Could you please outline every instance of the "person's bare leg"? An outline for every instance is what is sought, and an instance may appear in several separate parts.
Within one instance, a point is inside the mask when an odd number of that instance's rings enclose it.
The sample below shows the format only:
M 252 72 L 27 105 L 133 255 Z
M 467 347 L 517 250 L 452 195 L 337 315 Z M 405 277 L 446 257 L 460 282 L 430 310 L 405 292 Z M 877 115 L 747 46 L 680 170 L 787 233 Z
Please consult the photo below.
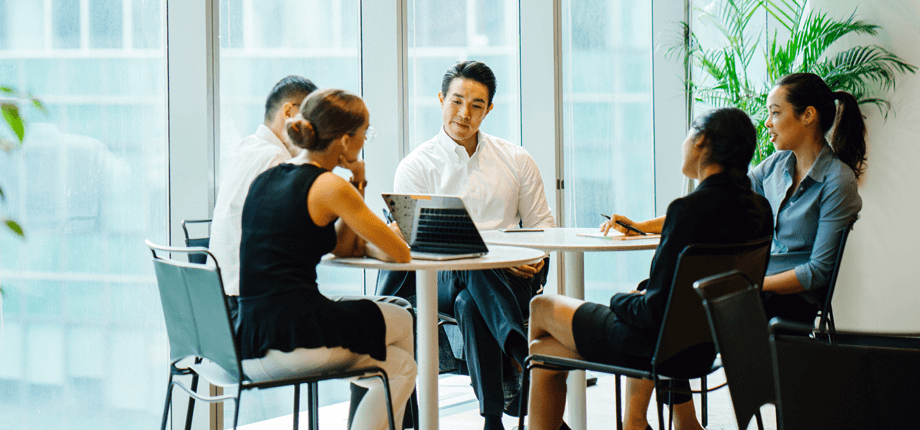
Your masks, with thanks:
M 530 354 L 542 354 L 581 359 L 577 353 L 572 332 L 572 319 L 576 309 L 584 302 L 563 296 L 546 295 L 536 297 L 531 301 L 530 324 Z M 529 411 L 529 428 L 535 430 L 557 430 L 561 424 L 565 406 L 567 372 L 560 372 L 543 369 L 534 369 L 531 373 L 531 382 L 528 407 Z
M 654 389 L 654 385 L 653 381 L 642 379 L 626 378 L 625 391 L 625 396 L 626 400 L 624 422 L 624 429 L 629 430 L 645 430 L 648 426 L 647 415 L 650 402 Z
M 532 369 L 531 374 L 531 383 L 529 395 L 529 423 L 528 428 L 534 430 L 557 430 L 561 426 L 564 411 L 567 388 L 566 379 L 568 372 L 553 371 L 545 369 Z M 532 341 L 530 348 L 531 353 L 544 354 L 565 357 L 578 358 L 578 355 L 561 344 L 553 338 L 547 335 Z
M 693 399 L 682 404 L 674 405 L 674 428 L 677 430 L 702 430 L 703 428 L 697 419 Z

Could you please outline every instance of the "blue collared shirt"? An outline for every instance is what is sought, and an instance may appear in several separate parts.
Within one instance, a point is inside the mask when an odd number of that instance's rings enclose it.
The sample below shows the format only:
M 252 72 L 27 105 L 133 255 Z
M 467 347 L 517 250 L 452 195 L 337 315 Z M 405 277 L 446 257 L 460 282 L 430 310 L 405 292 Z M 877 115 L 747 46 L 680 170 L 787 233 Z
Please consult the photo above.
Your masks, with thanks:
M 774 213 L 774 236 L 767 275 L 793 270 L 797 278 L 806 290 L 803 296 L 812 303 L 817 301 L 816 289 L 828 286 L 841 235 L 850 222 L 861 210 L 862 204 L 853 170 L 839 159 L 829 145 L 825 145 L 809 171 L 793 194 L 789 196 L 796 164 L 796 157 L 792 151 L 779 151 L 754 168 L 749 174 L 753 189 L 767 198 Z

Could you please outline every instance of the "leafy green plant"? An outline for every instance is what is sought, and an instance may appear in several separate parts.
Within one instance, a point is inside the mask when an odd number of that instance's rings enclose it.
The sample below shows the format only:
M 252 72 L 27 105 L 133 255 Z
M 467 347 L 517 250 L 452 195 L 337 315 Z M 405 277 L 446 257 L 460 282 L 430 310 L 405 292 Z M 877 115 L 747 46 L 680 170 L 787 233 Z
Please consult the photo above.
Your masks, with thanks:
M 41 102 L 30 95 L 23 95 L 14 89 L 9 87 L 0 87 L 0 109 L 5 123 L 11 132 L 15 135 L 15 139 L 9 139 L 0 134 L 0 149 L 8 153 L 20 148 L 25 135 L 26 124 L 20 114 L 20 105 L 27 104 L 35 108 L 44 113 L 45 109 Z M 2 216 L 0 219 L 5 227 L 20 237 L 24 237 L 24 232 L 21 227 L 15 220 Z M 5 203 L 5 196 L 3 192 L 2 186 L 0 186 L 0 202 Z
M 709 50 L 702 45 L 687 23 L 683 23 L 685 37 L 683 45 L 670 48 L 669 53 L 681 52 L 689 59 L 693 77 L 686 83 L 695 100 L 716 107 L 733 106 L 746 111 L 757 124 L 758 146 L 752 163 L 756 165 L 775 151 L 763 122 L 766 118 L 766 96 L 778 79 L 790 73 L 810 72 L 822 77 L 833 91 L 848 91 L 863 105 L 875 105 L 886 119 L 891 109 L 890 103 L 882 97 L 895 89 L 896 77 L 907 72 L 916 73 L 917 67 L 907 63 L 896 55 L 877 45 L 851 47 L 833 55 L 825 55 L 834 43 L 848 34 L 876 35 L 882 27 L 855 19 L 855 11 L 848 18 L 840 20 L 829 17 L 826 13 L 806 10 L 806 2 L 797 0 L 722 0 L 714 11 L 700 10 L 702 24 L 716 29 L 724 39 L 723 46 Z M 757 14 L 765 12 L 790 34 L 783 43 L 776 29 L 770 34 L 763 25 L 751 23 Z M 751 64 L 759 51 L 764 55 L 765 70 L 755 70 Z

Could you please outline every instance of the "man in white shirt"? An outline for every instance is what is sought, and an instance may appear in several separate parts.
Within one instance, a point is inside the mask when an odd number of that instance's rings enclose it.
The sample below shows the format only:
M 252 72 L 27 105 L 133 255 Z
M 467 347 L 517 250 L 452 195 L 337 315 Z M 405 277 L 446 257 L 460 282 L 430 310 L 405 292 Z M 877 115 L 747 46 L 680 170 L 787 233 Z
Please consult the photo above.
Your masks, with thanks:
M 482 62 L 466 61 L 452 66 L 443 77 L 440 98 L 443 126 L 437 136 L 422 144 L 403 159 L 397 169 L 394 187 L 396 193 L 453 195 L 461 197 L 479 230 L 522 227 L 549 228 L 555 226 L 545 195 L 542 179 L 535 161 L 522 147 L 479 131 L 480 124 L 492 109 L 496 83 L 493 72 Z M 500 419 L 505 406 L 502 389 L 502 352 L 522 365 L 528 350 L 524 322 L 529 313 L 529 302 L 545 281 L 545 261 L 536 264 L 503 270 L 443 271 L 439 273 L 439 311 L 456 316 L 463 336 L 467 365 L 487 430 L 503 428 Z
M 264 124 L 260 125 L 254 134 L 239 142 L 223 170 L 213 216 L 209 248 L 219 262 L 226 295 L 232 297 L 229 301 L 235 320 L 236 298 L 239 294 L 239 250 L 241 238 L 241 219 L 243 206 L 250 186 L 254 179 L 263 172 L 286 161 L 299 154 L 300 150 L 288 140 L 285 125 L 286 120 L 299 114 L 301 102 L 317 88 L 309 79 L 292 75 L 282 79 L 274 87 L 266 100 Z

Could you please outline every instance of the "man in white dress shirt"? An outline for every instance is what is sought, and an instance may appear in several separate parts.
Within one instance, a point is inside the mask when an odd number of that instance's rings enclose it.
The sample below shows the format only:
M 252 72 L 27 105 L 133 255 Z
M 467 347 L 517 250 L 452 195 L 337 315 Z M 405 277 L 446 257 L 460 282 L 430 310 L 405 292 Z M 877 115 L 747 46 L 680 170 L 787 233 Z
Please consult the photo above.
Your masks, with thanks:
M 484 133 L 478 129 L 491 108 L 496 85 L 493 72 L 482 62 L 466 61 L 452 66 L 443 77 L 441 91 L 438 96 L 441 104 L 443 126 L 437 136 L 422 144 L 403 159 L 397 169 L 394 188 L 397 193 L 454 195 L 461 197 L 479 230 L 523 227 L 549 228 L 555 226 L 545 195 L 542 179 L 535 161 L 521 146 Z M 456 316 L 462 333 L 467 364 L 487 430 L 503 428 L 500 419 L 505 406 L 502 389 L 502 352 L 522 365 L 527 353 L 527 335 L 523 324 L 529 313 L 529 301 L 542 287 L 546 275 L 544 262 L 504 270 L 444 271 L 439 273 L 439 311 Z
M 239 250 L 241 238 L 241 218 L 243 206 L 250 186 L 254 179 L 263 172 L 286 161 L 299 154 L 300 149 L 291 143 L 287 137 L 285 121 L 299 114 L 301 102 L 317 88 L 309 79 L 294 75 L 283 78 L 275 85 L 266 100 L 264 124 L 260 125 L 254 134 L 240 141 L 223 170 L 213 216 L 209 248 L 219 262 L 226 295 L 232 297 L 229 301 L 234 320 L 236 312 L 236 298 L 239 294 Z

